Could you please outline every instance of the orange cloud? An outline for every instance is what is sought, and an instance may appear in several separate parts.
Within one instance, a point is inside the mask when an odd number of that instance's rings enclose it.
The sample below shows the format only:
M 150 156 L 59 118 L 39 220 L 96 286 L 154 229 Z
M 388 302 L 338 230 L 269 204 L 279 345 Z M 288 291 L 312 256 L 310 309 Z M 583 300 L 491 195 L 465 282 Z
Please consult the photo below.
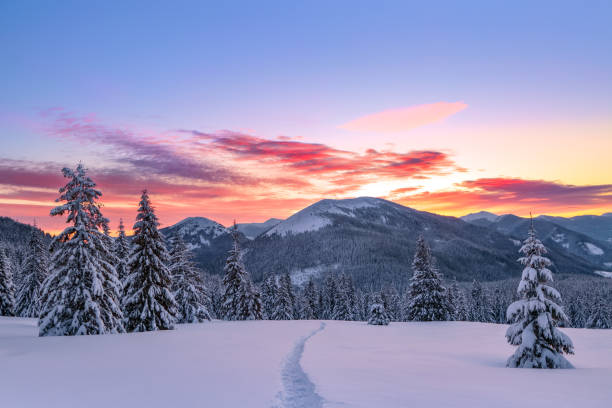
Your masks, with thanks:
M 552 181 L 540 180 L 529 180 L 517 178 L 483 178 L 475 180 L 469 180 L 456 184 L 456 189 L 444 191 L 422 192 L 402 197 L 398 200 L 401 204 L 425 210 L 451 215 L 463 215 L 474 211 L 486 210 L 498 213 L 511 213 L 524 216 L 531 212 L 535 214 L 570 215 L 589 213 L 597 214 L 609 211 L 612 205 L 612 185 L 608 184 L 600 185 L 568 185 Z
M 351 121 L 344 124 L 338 127 L 346 130 L 366 132 L 371 132 L 394 133 L 403 132 L 428 124 L 438 122 L 468 107 L 464 102 L 438 102 L 431 104 L 426 104 L 388 110 L 364 116 Z

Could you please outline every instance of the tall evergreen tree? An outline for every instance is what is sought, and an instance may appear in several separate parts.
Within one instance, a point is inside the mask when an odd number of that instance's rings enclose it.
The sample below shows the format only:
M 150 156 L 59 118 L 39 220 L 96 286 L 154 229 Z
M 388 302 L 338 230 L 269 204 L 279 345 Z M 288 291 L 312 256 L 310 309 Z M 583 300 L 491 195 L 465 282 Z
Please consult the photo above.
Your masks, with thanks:
M 458 320 L 458 305 L 459 301 L 458 286 L 455 280 L 448 289 L 447 292 L 447 304 L 449 309 L 449 313 L 448 320 L 455 321 L 453 320 Z
M 332 318 L 335 320 L 342 320 L 349 321 L 354 319 L 354 299 L 350 299 L 354 296 L 354 287 L 352 287 L 352 282 L 349 281 L 347 276 L 343 273 L 339 278 L 336 293 L 336 298 Z
M 114 243 L 114 253 L 117 259 L 116 269 L 119 280 L 124 283 L 129 273 L 128 262 L 130 251 L 130 246 L 127 239 L 125 232 L 125 228 L 122 219 L 120 219 L 119 228 L 119 234 L 117 238 Z
M 15 316 L 15 303 L 12 267 L 4 248 L 0 247 L 0 316 Z
M 43 233 L 38 229 L 34 229 L 30 238 L 27 255 L 22 273 L 22 277 L 17 291 L 16 302 L 16 315 L 22 317 L 38 317 L 40 313 L 40 298 L 42 285 L 45 279 L 49 274 L 49 253 L 43 241 Z
M 39 336 L 62 335 L 81 335 L 115 333 L 123 332 L 122 314 L 119 302 L 120 285 L 113 266 L 107 261 L 112 257 L 104 236 L 100 231 L 107 229 L 108 221 L 102 214 L 98 200 L 102 193 L 95 188 L 95 184 L 87 175 L 83 165 L 79 164 L 75 171 L 65 167 L 62 171 L 65 178 L 69 179 L 66 185 L 59 190 L 60 196 L 56 201 L 65 203 L 51 210 L 52 217 L 67 214 L 68 227 L 53 239 L 51 246 L 52 256 L 52 272 L 44 281 L 41 292 L 41 312 L 39 322 Z
M 317 291 L 314 282 L 312 278 L 310 278 L 304 290 L 302 303 L 301 316 L 302 319 L 313 320 L 318 318 L 318 300 Z
M 442 285 L 440 275 L 436 270 L 432 256 L 429 247 L 422 236 L 418 238 L 416 250 L 412 267 L 414 272 L 410 285 L 411 296 L 411 300 L 409 308 L 409 320 L 425 321 L 446 320 L 449 313 L 446 296 L 446 290 Z
M 261 295 L 255 286 L 250 278 L 243 281 L 241 286 L 240 299 L 239 303 L 240 307 L 240 313 L 237 320 L 262 320 L 263 316 L 261 299 Z
M 325 280 L 324 286 L 322 290 L 321 318 L 326 319 L 333 319 L 333 314 L 338 294 L 337 284 L 336 280 L 332 274 L 328 274 Z
M 232 232 L 233 245 L 229 253 L 224 270 L 225 274 L 223 279 L 222 310 L 224 320 L 245 320 L 250 318 L 259 319 L 263 318 L 261 311 L 261 299 L 259 294 L 252 284 L 250 277 L 242 261 L 242 254 L 239 242 L 238 231 L 235 222 Z
M 392 321 L 397 321 L 402 320 L 402 304 L 401 299 L 396 289 L 392 286 L 388 286 L 382 291 L 381 296 L 388 318 Z
M 548 268 L 551 264 L 550 260 L 544 256 L 548 252 L 541 241 L 537 239 L 535 230 L 532 223 L 527 237 L 519 252 L 525 255 L 518 260 L 524 267 L 521 280 L 517 290 L 520 300 L 514 302 L 508 307 L 507 314 L 508 320 L 513 323 L 506 332 L 506 338 L 510 344 L 518 347 L 514 354 L 507 361 L 507 367 L 540 368 L 572 368 L 571 364 L 564 358 L 563 353 L 573 354 L 573 345 L 571 339 L 556 327 L 559 321 L 568 321 L 567 317 L 561 307 L 555 303 L 561 300 L 559 292 L 547 284 L 553 281 L 552 273 Z
M 484 322 L 493 322 L 494 313 L 486 292 L 479 281 L 473 280 L 472 286 L 470 294 L 471 294 L 469 316 L 469 321 Z
M 389 325 L 389 319 L 387 315 L 380 295 L 375 295 L 373 298 L 372 303 L 370 307 L 370 311 L 368 320 L 368 324 L 373 325 Z
M 202 277 L 196 267 L 191 260 L 191 255 L 182 238 L 178 234 L 174 236 L 172 248 L 170 254 L 170 266 L 169 268 L 172 280 L 172 289 L 175 300 L 178 306 L 177 319 L 179 323 L 198 323 L 211 319 L 207 306 L 210 303 Z
M 261 294 L 263 314 L 266 319 L 272 320 L 275 308 L 275 302 L 277 287 L 276 277 L 270 274 L 264 281 L 261 286 Z
M 292 286 L 290 278 L 288 274 L 280 275 L 276 292 L 274 310 L 272 317 L 273 320 L 290 320 L 294 319 L 294 306 L 292 300 Z
M 141 195 L 136 222 L 134 226 L 134 236 L 128 264 L 129 274 L 126 279 L 124 290 L 123 305 L 125 316 L 125 329 L 130 332 L 138 332 L 173 329 L 177 313 L 177 305 L 171 290 L 172 283 L 170 273 L 167 266 L 169 256 L 163 238 L 158 229 L 159 224 L 146 189 Z

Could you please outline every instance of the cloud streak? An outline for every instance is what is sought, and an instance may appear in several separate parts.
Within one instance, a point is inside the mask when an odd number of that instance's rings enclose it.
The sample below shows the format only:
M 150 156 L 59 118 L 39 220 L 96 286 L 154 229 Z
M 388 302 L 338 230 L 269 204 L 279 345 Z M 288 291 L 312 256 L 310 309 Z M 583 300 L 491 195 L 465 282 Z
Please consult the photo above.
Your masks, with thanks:
M 463 102 L 438 102 L 436 103 L 419 105 L 402 108 L 392 109 L 367 115 L 353 120 L 339 126 L 342 129 L 352 131 L 382 133 L 396 133 L 405 132 L 424 125 L 439 122 L 467 108 L 469 106 Z
M 457 214 L 463 214 L 476 210 L 487 209 L 494 212 L 526 215 L 531 211 L 537 214 L 552 213 L 567 214 L 592 210 L 601 212 L 612 205 L 612 184 L 578 186 L 543 180 L 531 180 L 516 178 L 482 178 L 457 183 L 454 190 L 431 192 L 423 192 L 404 196 L 398 200 L 403 204 L 422 207 L 429 210 Z

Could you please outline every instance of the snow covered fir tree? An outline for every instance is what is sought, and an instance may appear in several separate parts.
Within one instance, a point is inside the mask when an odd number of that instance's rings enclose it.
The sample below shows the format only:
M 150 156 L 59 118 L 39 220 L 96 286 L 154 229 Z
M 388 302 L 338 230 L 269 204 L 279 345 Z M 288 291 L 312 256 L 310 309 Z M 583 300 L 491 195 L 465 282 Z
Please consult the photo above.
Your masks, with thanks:
M 75 170 L 64 168 L 62 172 L 68 183 L 60 188 L 58 202 L 65 202 L 51 210 L 51 216 L 60 216 L 66 214 L 69 226 L 53 239 L 51 246 L 52 253 L 51 264 L 52 273 L 45 279 L 41 292 L 41 312 L 39 320 L 39 336 L 83 335 L 117 333 L 123 332 L 122 315 L 119 300 L 121 285 L 116 276 L 115 267 L 108 262 L 111 257 L 111 251 L 102 232 L 107 229 L 108 220 L 102 215 L 98 200 L 103 194 L 95 188 L 96 184 L 87 176 L 85 167 L 80 163 Z
M 263 318 L 261 299 L 259 292 L 252 283 L 249 275 L 242 261 L 242 252 L 240 247 L 238 231 L 235 222 L 232 231 L 232 247 L 229 252 L 224 269 L 223 288 L 223 293 L 221 299 L 222 317 L 226 320 L 257 320 Z
M 279 277 L 274 300 L 274 309 L 271 318 L 273 320 L 290 320 L 294 319 L 294 298 L 291 280 L 288 274 L 284 274 Z
M 552 273 L 548 268 L 552 262 L 544 255 L 548 252 L 537 236 L 532 222 L 527 237 L 519 251 L 523 256 L 518 260 L 524 267 L 517 292 L 521 299 L 512 303 L 507 310 L 507 318 L 513 324 L 507 329 L 506 338 L 511 345 L 518 346 L 516 351 L 507 361 L 507 367 L 536 368 L 573 368 L 567 359 L 562 354 L 573 354 L 573 344 L 570 338 L 557 328 L 558 322 L 567 322 L 568 318 L 561 307 L 556 302 L 561 302 L 561 297 L 558 291 L 549 285 L 553 280 Z
M 114 253 L 117 260 L 116 269 L 118 278 L 123 284 L 128 274 L 128 262 L 130 251 L 130 246 L 127 237 L 125 233 L 125 229 L 122 218 L 120 219 L 119 228 L 119 233 L 117 237 L 114 242 Z
M 14 292 L 15 292 L 13 280 L 12 266 L 7 256 L 4 248 L 0 247 L 0 316 L 15 316 L 15 301 Z
M 380 295 L 375 295 L 373 299 L 372 305 L 370 307 L 368 321 L 368 325 L 388 325 L 390 322 L 386 312 Z
M 23 269 L 20 283 L 17 290 L 16 301 L 16 315 L 23 317 L 38 317 L 40 313 L 40 294 L 42 285 L 49 272 L 49 253 L 43 241 L 43 232 L 35 228 L 31 235 L 28 247 L 28 252 Z
M 208 308 L 210 302 L 203 281 L 198 270 L 191 260 L 191 255 L 182 238 L 178 234 L 172 239 L 172 247 L 170 253 L 170 273 L 172 281 L 172 291 L 178 308 L 177 317 L 178 323 L 197 323 L 212 319 L 211 318 Z
M 416 249 L 412 266 L 413 270 L 413 276 L 410 283 L 410 302 L 408 306 L 408 319 L 419 321 L 432 321 L 447 320 L 449 316 L 449 310 L 446 290 L 442 285 L 441 278 L 435 267 L 433 258 L 429 247 L 422 236 L 417 239 Z
M 170 272 L 168 268 L 169 256 L 163 238 L 158 229 L 159 224 L 146 189 L 141 194 L 136 222 L 133 227 L 134 235 L 128 264 L 129 272 L 124 286 L 123 307 L 125 318 L 125 327 L 128 332 L 138 332 L 173 329 L 178 310 L 172 291 L 172 282 Z
M 272 275 L 268 275 L 264 280 L 261 285 L 261 292 L 262 308 L 263 314 L 265 319 L 272 320 L 275 310 L 275 304 L 277 288 L 277 284 L 276 277 Z

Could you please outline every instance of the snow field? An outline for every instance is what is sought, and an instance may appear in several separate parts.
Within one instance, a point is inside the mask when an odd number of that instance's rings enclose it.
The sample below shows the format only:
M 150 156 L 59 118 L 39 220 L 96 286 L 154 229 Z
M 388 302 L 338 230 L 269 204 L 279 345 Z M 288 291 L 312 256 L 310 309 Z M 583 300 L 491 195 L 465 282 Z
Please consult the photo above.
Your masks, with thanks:
M 177 325 L 177 330 L 115 335 L 37 338 L 36 319 L 0 318 L 0 406 L 8 408 L 37 407 L 89 408 L 126 407 L 166 408 L 215 407 L 270 407 L 277 404 L 279 394 L 283 389 L 280 373 L 286 358 L 292 351 L 297 340 L 320 328 L 320 322 L 289 321 L 285 322 L 267 321 L 228 322 L 220 321 L 189 325 Z
M 506 325 L 463 322 L 422 322 L 392 323 L 388 326 L 372 326 L 358 322 L 329 322 L 325 330 L 309 340 L 302 361 L 302 366 L 326 402 L 325 407 L 488 407 L 609 407 L 612 402 L 612 330 L 563 329 L 574 341 L 576 355 L 567 357 L 576 370 L 546 370 L 506 368 L 505 361 L 516 349 L 505 342 Z
M 280 321 L 212 322 L 177 326 L 177 330 L 101 336 L 37 337 L 36 319 L 0 318 L 0 406 L 13 408 L 30 407 L 217 407 L 295 408 L 300 407 L 354 407 L 385 408 L 417 406 L 428 407 L 609 407 L 612 400 L 612 330 L 563 329 L 574 341 L 576 355 L 567 357 L 576 368 L 572 370 L 505 369 L 505 361 L 515 350 L 504 341 L 506 325 L 460 322 L 392 323 L 388 326 L 372 326 L 362 322 L 318 321 Z

